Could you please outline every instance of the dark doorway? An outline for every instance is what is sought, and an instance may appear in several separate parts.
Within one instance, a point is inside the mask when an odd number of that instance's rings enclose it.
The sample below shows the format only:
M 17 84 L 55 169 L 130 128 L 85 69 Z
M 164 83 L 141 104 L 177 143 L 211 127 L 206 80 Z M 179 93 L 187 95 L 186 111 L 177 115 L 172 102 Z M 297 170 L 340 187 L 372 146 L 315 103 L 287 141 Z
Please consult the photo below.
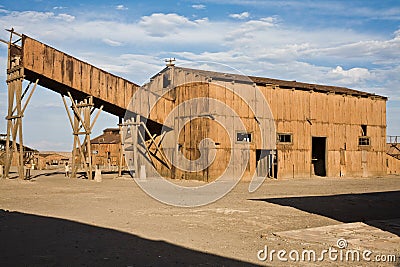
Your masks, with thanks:
M 312 162 L 314 173 L 315 175 L 320 176 L 326 176 L 326 137 L 312 137 Z
M 268 177 L 277 178 L 276 154 L 276 151 L 272 150 L 270 150 L 256 149 L 256 167 L 257 177 Z

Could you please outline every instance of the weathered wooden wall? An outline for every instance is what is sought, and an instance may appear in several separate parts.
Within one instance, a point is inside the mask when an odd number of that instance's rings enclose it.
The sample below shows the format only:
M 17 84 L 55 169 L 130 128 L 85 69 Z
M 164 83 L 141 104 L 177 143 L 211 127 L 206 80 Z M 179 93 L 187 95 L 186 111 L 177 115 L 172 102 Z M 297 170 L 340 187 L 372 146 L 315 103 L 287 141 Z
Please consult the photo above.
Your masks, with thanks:
M 386 127 L 386 100 L 378 97 L 370 98 L 339 94 L 297 90 L 284 89 L 271 85 L 260 87 L 270 104 L 276 123 L 278 133 L 291 133 L 293 137 L 293 144 L 278 144 L 278 177 L 308 177 L 312 175 L 311 156 L 312 137 L 327 137 L 327 176 L 367 176 L 382 175 L 386 172 L 385 163 Z M 371 145 L 367 147 L 358 146 L 358 138 L 362 135 L 361 125 L 367 125 L 367 134 L 371 141 Z M 340 155 L 342 149 L 346 158 L 341 165 Z
M 201 171 L 185 171 L 176 166 L 170 169 L 156 157 L 151 157 L 157 169 L 163 176 L 186 179 L 195 179 L 207 181 L 212 181 L 224 174 L 226 176 L 233 176 L 244 172 L 246 179 L 250 179 L 255 170 L 255 161 L 256 149 L 275 149 L 275 127 L 270 110 L 262 104 L 256 92 L 256 88 L 252 82 L 242 84 L 231 81 L 221 81 L 211 80 L 194 72 L 171 68 L 152 78 L 150 83 L 146 85 L 135 103 L 151 103 L 155 104 L 134 105 L 135 109 L 142 108 L 141 114 L 149 113 L 149 118 L 174 129 L 166 135 L 172 135 L 176 142 L 169 143 L 163 142 L 162 147 L 165 153 L 173 162 L 181 152 L 185 158 L 192 161 L 199 159 L 200 155 L 199 145 L 201 140 L 208 138 L 212 139 L 216 145 L 209 145 L 202 151 L 205 156 L 201 162 L 192 162 L 190 166 L 192 170 L 211 159 L 211 155 L 215 154 L 215 158 L 211 165 Z M 248 132 L 252 134 L 252 143 L 244 144 L 235 141 L 236 134 L 239 130 Z M 167 116 L 172 114 L 173 119 L 168 120 Z M 242 129 L 236 118 L 243 124 Z M 247 150 L 249 159 L 246 160 Z M 230 163 L 231 168 L 226 169 Z
M 92 160 L 94 165 L 98 165 L 101 168 L 108 168 L 112 166 L 115 167 L 119 165 L 120 151 L 121 146 L 119 142 L 118 144 L 91 144 L 92 150 L 97 152 L 92 155 Z M 125 167 L 125 161 L 123 158 L 123 162 L 122 166 Z
M 64 167 L 66 162 L 69 162 L 69 158 L 59 154 L 53 153 L 54 154 L 43 156 L 45 155 L 38 154 L 34 156 L 34 162 L 36 166 L 34 167 L 40 170 L 47 169 L 60 168 Z

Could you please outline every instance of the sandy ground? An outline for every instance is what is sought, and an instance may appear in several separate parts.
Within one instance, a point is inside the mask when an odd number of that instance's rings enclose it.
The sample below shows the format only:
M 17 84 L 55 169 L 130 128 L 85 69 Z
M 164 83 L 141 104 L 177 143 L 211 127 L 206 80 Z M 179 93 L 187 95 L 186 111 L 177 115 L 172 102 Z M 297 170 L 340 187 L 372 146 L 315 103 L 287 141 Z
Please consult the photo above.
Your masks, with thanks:
M 256 254 L 267 246 L 269 250 L 299 250 L 312 249 L 318 252 L 336 245 L 323 242 L 324 231 L 319 231 L 313 238 L 297 239 L 286 231 L 299 230 L 312 228 L 360 222 L 383 233 L 380 243 L 371 249 L 375 253 L 400 255 L 400 243 L 397 238 L 400 234 L 400 225 L 381 223 L 400 217 L 400 177 L 352 178 L 323 178 L 280 180 L 268 180 L 254 193 L 248 193 L 248 183 L 240 183 L 228 194 L 217 202 L 197 208 L 182 208 L 165 205 L 146 195 L 128 175 L 114 180 L 116 174 L 103 174 L 103 181 L 99 183 L 82 179 L 70 179 L 54 171 L 41 172 L 35 171 L 33 180 L 23 181 L 16 179 L 0 179 L 0 266 L 249 266 L 253 265 L 274 266 L 399 266 L 398 258 L 396 263 L 358 262 L 354 263 L 325 259 L 319 262 L 295 261 L 282 262 L 276 258 L 260 261 Z M 391 246 L 386 246 L 387 239 L 391 239 Z M 362 240 L 362 231 L 358 237 Z

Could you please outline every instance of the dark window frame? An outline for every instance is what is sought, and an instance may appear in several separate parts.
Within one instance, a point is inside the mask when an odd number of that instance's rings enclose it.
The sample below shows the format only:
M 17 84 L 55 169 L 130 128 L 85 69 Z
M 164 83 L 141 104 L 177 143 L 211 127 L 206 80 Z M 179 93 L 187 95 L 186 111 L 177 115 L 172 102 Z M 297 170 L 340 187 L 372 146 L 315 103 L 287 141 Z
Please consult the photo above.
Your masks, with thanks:
M 371 146 L 371 138 L 367 136 L 360 136 L 358 139 L 358 146 L 363 147 L 367 147 Z
M 236 131 L 236 143 L 252 143 L 253 141 L 253 134 L 252 132 L 248 132 Z M 243 139 L 241 135 L 239 139 L 239 134 L 245 136 L 243 135 L 247 135 L 248 136 L 244 138 Z M 250 137 L 249 140 L 244 140 L 249 138 L 247 137 Z M 240 139 L 242 140 L 239 140 Z
M 280 144 L 293 144 L 293 134 L 291 133 L 277 133 L 277 143 Z

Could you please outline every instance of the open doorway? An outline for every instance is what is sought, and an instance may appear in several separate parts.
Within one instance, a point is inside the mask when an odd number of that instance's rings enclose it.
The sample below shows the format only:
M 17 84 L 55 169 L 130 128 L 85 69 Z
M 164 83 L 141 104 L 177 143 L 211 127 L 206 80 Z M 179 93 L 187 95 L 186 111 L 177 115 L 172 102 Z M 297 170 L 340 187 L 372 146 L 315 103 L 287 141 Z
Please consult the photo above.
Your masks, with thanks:
M 326 176 L 326 137 L 312 137 L 312 166 L 314 174 L 318 176 Z
M 256 149 L 256 171 L 257 177 L 266 177 L 277 178 L 277 174 L 276 155 L 276 151 L 272 150 L 270 150 Z

